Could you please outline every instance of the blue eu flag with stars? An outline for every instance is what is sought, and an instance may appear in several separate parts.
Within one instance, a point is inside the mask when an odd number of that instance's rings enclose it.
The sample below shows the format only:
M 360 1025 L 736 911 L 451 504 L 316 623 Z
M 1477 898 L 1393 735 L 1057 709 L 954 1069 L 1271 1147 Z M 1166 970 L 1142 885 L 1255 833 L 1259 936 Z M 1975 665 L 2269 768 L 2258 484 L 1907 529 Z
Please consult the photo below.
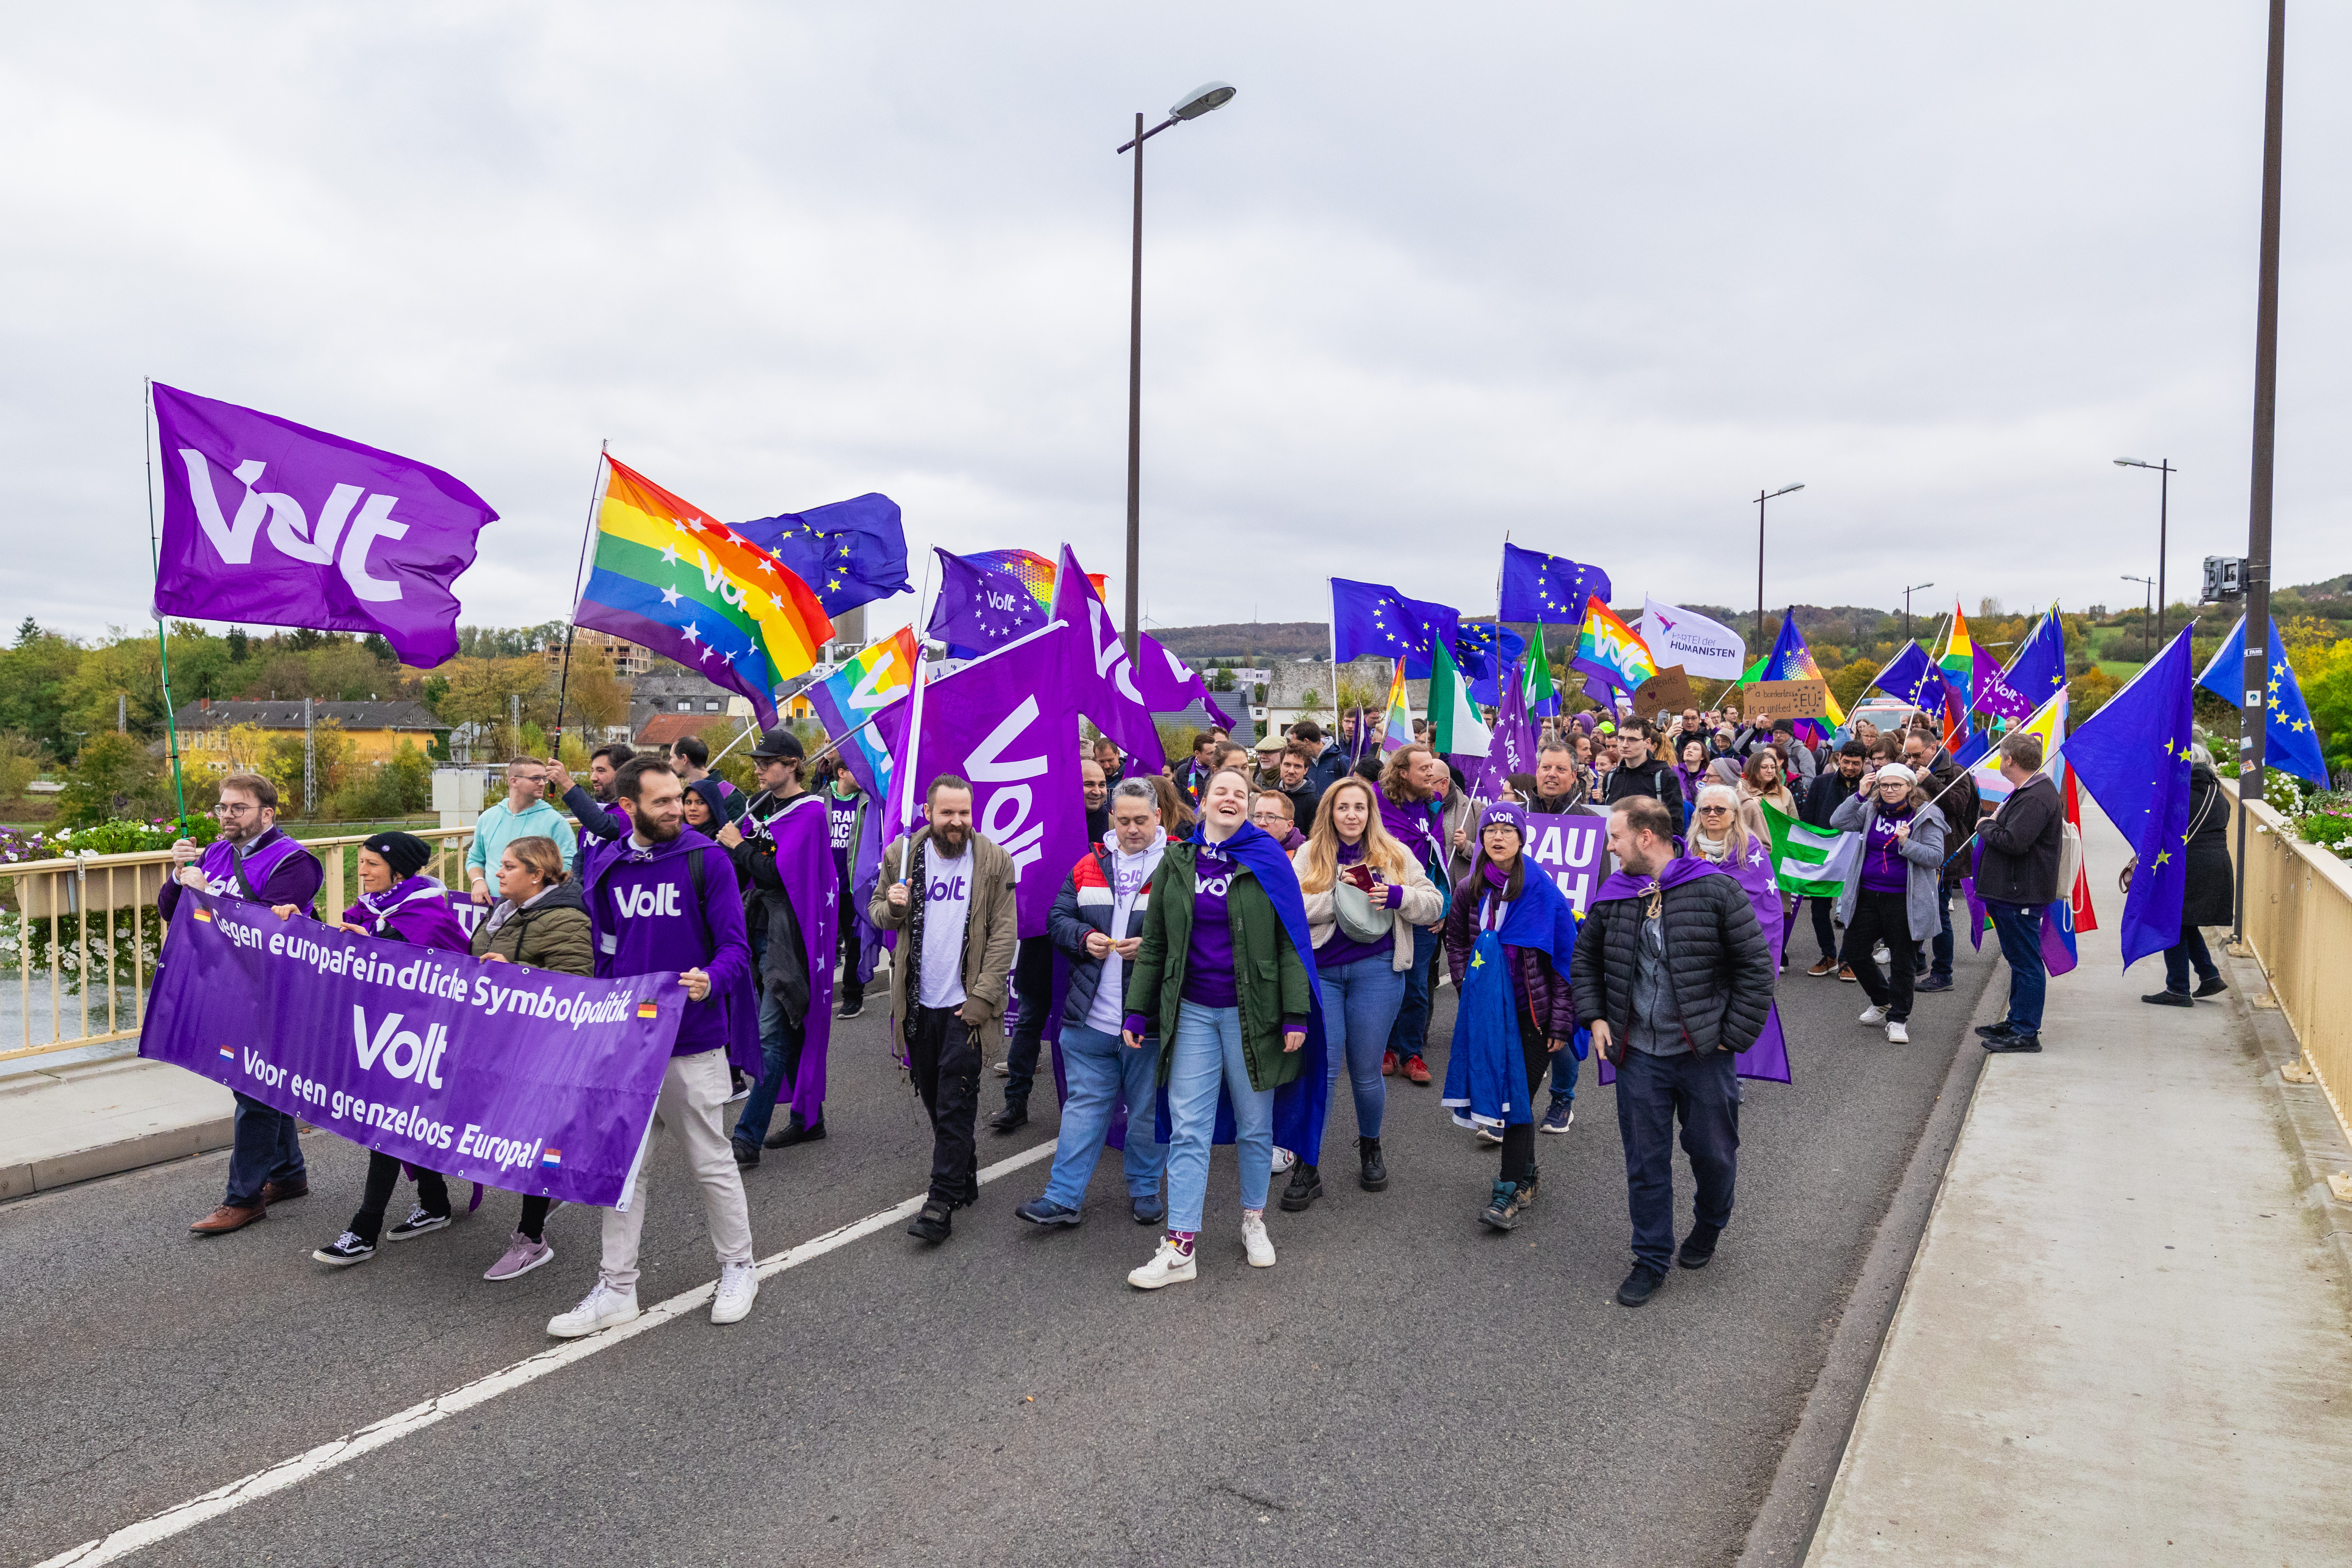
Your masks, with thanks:
M 1598 596 L 1605 605 L 1613 595 L 1609 574 L 1598 567 L 1505 543 L 1498 616 L 1502 621 L 1580 626 L 1586 618 L 1588 599 Z
M 2064 684 L 2066 659 L 2063 625 L 2054 607 L 2035 625 L 2003 673 L 2006 683 L 2028 705 L 2029 710 L 2037 710 Z
M 829 616 L 908 590 L 908 556 L 899 506 L 885 495 L 870 493 L 848 500 L 735 525 L 736 531 L 802 578 L 810 586 Z
M 2166 647 L 2066 740 L 2062 749 L 2066 764 L 2133 847 L 2138 861 L 2126 897 L 2119 932 L 2125 966 L 2180 941 L 2186 871 L 2193 695 L 2189 628 L 2185 627 Z
M 2269 668 L 2264 680 L 2265 764 L 2306 780 L 2324 789 L 2330 784 L 2319 737 L 2286 656 L 2274 620 L 2269 624 Z M 2242 616 L 2200 678 L 2198 683 L 2235 706 L 2242 706 L 2245 622 Z
M 1407 678 L 1426 679 L 1431 675 L 1433 637 L 1442 637 L 1450 649 L 1459 637 L 1459 613 L 1450 606 L 1406 598 L 1391 587 L 1332 578 L 1334 658 L 1340 664 L 1370 655 L 1388 659 L 1405 658 Z
M 927 630 L 928 637 L 946 644 L 951 658 L 973 659 L 1048 624 L 1050 614 L 1018 577 L 935 548 L 941 570 L 940 585 Z

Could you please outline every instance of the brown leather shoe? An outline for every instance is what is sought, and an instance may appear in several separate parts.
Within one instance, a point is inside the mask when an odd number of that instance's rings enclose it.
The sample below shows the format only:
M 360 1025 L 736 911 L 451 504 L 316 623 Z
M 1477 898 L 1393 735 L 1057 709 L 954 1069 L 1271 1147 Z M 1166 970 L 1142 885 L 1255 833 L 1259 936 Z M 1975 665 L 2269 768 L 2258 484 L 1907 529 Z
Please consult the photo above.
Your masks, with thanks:
M 247 1207 L 235 1206 L 224 1204 L 204 1218 L 193 1223 L 190 1228 L 193 1233 L 211 1236 L 225 1235 L 240 1229 L 264 1217 L 266 1211 L 266 1199 Z
M 1432 1083 L 1432 1074 L 1423 1058 L 1419 1054 L 1403 1058 L 1402 1065 L 1403 1075 L 1414 1085 L 1426 1086 Z
M 306 1177 L 299 1177 L 288 1182 L 267 1181 L 262 1191 L 262 1204 L 265 1208 L 268 1205 L 298 1199 L 309 1195 L 310 1190 Z

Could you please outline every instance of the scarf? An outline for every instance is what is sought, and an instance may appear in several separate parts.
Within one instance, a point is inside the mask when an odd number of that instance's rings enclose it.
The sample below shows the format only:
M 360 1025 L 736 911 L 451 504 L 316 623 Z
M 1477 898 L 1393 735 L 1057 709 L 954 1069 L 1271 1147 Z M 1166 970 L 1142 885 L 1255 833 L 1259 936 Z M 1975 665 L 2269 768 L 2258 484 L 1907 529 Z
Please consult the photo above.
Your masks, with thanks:
M 493 935 L 506 923 L 522 910 L 533 906 L 554 889 L 552 884 L 519 905 L 511 899 L 502 899 L 487 918 L 485 927 L 487 932 Z

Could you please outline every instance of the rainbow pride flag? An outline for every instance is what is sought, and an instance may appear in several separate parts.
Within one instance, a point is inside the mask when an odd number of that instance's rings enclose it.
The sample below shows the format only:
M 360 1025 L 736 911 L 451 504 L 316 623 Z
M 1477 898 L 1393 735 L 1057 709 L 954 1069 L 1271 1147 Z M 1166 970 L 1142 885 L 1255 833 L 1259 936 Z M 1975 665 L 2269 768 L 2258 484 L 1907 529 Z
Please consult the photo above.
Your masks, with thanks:
M 1792 614 L 1784 616 L 1776 646 L 1757 679 L 1768 680 L 1824 679 Z M 1792 727 L 1801 739 L 1816 745 L 1830 731 L 1844 726 L 1843 710 L 1832 694 L 1826 697 L 1825 721 L 1798 720 Z
M 1040 606 L 1051 614 L 1055 598 L 1058 568 L 1055 562 L 1022 548 L 970 552 L 962 557 L 965 562 L 1010 575 L 1036 599 Z M 1104 574 L 1086 574 L 1097 596 L 1107 603 L 1106 578 Z
M 607 458 L 598 515 L 593 567 L 574 616 L 574 624 L 610 633 L 664 656 L 747 698 L 765 727 L 777 722 L 776 699 L 782 683 L 811 668 L 832 635 L 832 623 L 810 587 L 798 576 L 738 533 L 616 460 Z
M 1588 676 L 1587 693 L 1605 701 L 1605 687 L 1613 686 L 1629 694 L 1657 673 L 1654 659 L 1644 639 L 1612 611 L 1598 596 L 1589 597 L 1576 652 L 1570 662 Z M 1596 691 L 1596 681 L 1604 689 Z
M 1964 690 L 1972 690 L 1975 649 L 1963 612 L 1957 603 L 1944 648 L 1936 662 Z
M 840 667 L 833 675 L 806 688 L 805 694 L 829 736 L 838 742 L 838 753 L 871 799 L 888 800 L 894 763 L 884 731 L 889 721 L 869 722 L 876 715 L 910 691 L 918 661 L 916 638 L 910 626 L 869 647 Z
M 1380 748 L 1383 754 L 1393 752 L 1413 742 L 1412 719 L 1408 699 L 1404 658 L 1398 658 L 1389 691 L 1380 739 Z

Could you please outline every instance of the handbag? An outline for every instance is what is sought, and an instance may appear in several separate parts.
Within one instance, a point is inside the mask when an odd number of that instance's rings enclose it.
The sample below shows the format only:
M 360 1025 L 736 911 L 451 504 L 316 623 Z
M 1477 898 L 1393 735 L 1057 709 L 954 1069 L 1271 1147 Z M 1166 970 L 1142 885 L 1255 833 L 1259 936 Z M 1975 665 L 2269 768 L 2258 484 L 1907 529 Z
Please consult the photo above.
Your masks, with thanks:
M 1395 913 L 1383 905 L 1375 906 L 1370 894 L 1342 878 L 1334 881 L 1333 902 L 1336 921 L 1340 932 L 1351 941 L 1360 943 L 1370 943 L 1392 933 Z

